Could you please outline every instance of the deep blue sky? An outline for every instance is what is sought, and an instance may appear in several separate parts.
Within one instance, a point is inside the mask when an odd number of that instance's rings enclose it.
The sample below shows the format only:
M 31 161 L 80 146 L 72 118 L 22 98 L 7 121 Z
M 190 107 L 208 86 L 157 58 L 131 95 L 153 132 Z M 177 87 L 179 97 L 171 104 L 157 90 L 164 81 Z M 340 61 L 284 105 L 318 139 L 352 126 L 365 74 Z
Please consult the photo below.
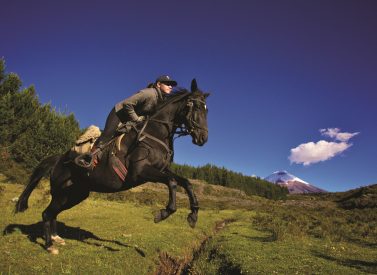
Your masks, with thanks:
M 5 58 L 8 72 L 17 72 L 26 87 L 34 84 L 42 103 L 49 102 L 59 110 L 74 113 L 82 128 L 95 124 L 103 128 L 107 114 L 114 104 L 154 81 L 158 75 L 167 74 L 176 79 L 182 87 L 189 87 L 191 79 L 195 77 L 203 90 L 211 92 L 208 102 L 209 112 L 209 141 L 203 148 L 193 145 L 190 138 L 177 139 L 175 158 L 176 163 L 195 165 L 214 164 L 245 174 L 265 177 L 277 170 L 285 170 L 321 188 L 331 191 L 342 191 L 377 182 L 377 125 L 377 1 L 317 0 L 295 1 L 291 0 L 173 1 L 79 1 L 42 1 L 0 0 L 0 56 Z

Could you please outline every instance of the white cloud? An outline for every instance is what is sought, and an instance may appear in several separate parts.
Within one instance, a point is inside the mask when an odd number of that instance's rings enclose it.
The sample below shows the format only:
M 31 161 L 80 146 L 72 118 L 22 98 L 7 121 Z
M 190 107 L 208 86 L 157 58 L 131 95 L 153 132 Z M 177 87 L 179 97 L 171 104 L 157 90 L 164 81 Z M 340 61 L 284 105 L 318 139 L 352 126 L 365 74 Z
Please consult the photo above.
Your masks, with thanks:
M 338 128 L 328 128 L 326 129 L 320 129 L 320 131 L 323 136 L 327 136 L 333 138 L 334 138 L 339 141 L 346 142 L 354 136 L 359 134 L 359 132 L 351 133 L 344 132 L 340 132 L 340 129 Z
M 291 154 L 289 157 L 291 163 L 296 163 L 300 164 L 301 163 L 306 166 L 318 162 L 327 160 L 337 155 L 344 151 L 352 145 L 345 142 L 335 143 L 337 142 L 328 142 L 324 140 L 321 140 L 316 143 L 311 142 L 299 145 L 298 147 L 291 149 Z
M 355 135 L 359 134 L 359 132 L 353 133 L 340 132 L 340 128 L 328 128 L 326 129 L 320 129 L 320 131 L 323 136 L 327 136 L 334 139 L 339 142 L 321 140 L 317 142 L 312 142 L 304 143 L 290 150 L 291 154 L 290 153 L 289 160 L 293 163 L 302 164 L 305 166 L 322 161 L 328 160 L 343 152 L 347 149 L 353 145 L 348 142 Z

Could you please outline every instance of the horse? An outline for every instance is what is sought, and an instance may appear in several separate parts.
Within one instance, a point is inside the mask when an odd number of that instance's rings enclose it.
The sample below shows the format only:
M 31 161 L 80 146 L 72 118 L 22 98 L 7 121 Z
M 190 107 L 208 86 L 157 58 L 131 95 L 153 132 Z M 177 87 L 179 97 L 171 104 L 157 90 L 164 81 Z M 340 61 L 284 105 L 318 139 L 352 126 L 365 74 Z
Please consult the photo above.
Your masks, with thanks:
M 58 250 L 52 243 L 65 244 L 64 240 L 57 234 L 57 215 L 63 211 L 71 208 L 88 198 L 90 192 L 112 193 L 131 189 L 147 182 L 156 182 L 164 184 L 168 187 L 169 199 L 166 208 L 158 211 L 153 220 L 157 223 L 167 218 L 176 211 L 176 191 L 177 185 L 183 187 L 188 196 L 191 210 L 186 219 L 193 229 L 198 219 L 199 205 L 191 184 L 187 179 L 172 172 L 169 168 L 173 158 L 173 142 L 178 136 L 187 135 L 192 136 L 192 143 L 202 147 L 207 141 L 208 135 L 206 98 L 210 95 L 200 90 L 194 78 L 191 83 L 191 91 L 184 89 L 172 95 L 157 105 L 156 111 L 142 123 L 132 127 L 124 137 L 119 140 L 117 147 L 112 140 L 104 149 L 100 160 L 92 170 L 83 169 L 74 162 L 80 154 L 70 150 L 63 154 L 51 156 L 41 161 L 33 171 L 28 183 L 17 202 L 15 212 L 24 212 L 28 207 L 28 198 L 43 176 L 50 174 L 50 191 L 52 198 L 50 203 L 42 213 L 43 227 L 45 242 L 45 248 L 52 254 L 58 254 Z M 126 175 L 122 178 L 120 174 L 115 171 L 115 168 L 128 170 Z M 123 164 L 123 168 L 119 167 L 119 161 Z

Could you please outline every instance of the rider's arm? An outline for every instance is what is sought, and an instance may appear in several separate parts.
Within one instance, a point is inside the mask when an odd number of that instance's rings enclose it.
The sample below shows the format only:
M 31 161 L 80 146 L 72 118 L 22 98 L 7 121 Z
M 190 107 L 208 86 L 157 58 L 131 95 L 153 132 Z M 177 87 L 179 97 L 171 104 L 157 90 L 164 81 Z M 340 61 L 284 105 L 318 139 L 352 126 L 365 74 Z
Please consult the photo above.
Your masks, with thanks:
M 146 105 L 149 105 L 150 101 L 153 101 L 155 96 L 149 89 L 144 89 L 146 90 L 142 90 L 128 98 L 120 102 L 115 105 L 115 110 L 118 116 L 123 123 L 127 121 L 138 121 L 140 116 L 136 113 L 135 108 L 138 109 L 145 109 Z

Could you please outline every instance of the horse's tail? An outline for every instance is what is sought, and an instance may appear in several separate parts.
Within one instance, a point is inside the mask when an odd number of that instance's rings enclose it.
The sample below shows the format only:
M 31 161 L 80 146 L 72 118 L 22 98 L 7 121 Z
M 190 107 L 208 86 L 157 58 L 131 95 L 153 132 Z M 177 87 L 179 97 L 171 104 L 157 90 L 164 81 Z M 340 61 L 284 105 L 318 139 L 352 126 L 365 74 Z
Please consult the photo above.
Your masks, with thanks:
M 16 205 L 15 213 L 21 212 L 25 211 L 28 207 L 28 200 L 30 195 L 35 188 L 38 184 L 43 176 L 44 176 L 51 172 L 51 171 L 55 166 L 59 159 L 60 159 L 61 155 L 55 155 L 47 158 L 41 161 L 37 167 L 34 170 L 29 180 L 29 182 L 24 190 L 20 196 Z

